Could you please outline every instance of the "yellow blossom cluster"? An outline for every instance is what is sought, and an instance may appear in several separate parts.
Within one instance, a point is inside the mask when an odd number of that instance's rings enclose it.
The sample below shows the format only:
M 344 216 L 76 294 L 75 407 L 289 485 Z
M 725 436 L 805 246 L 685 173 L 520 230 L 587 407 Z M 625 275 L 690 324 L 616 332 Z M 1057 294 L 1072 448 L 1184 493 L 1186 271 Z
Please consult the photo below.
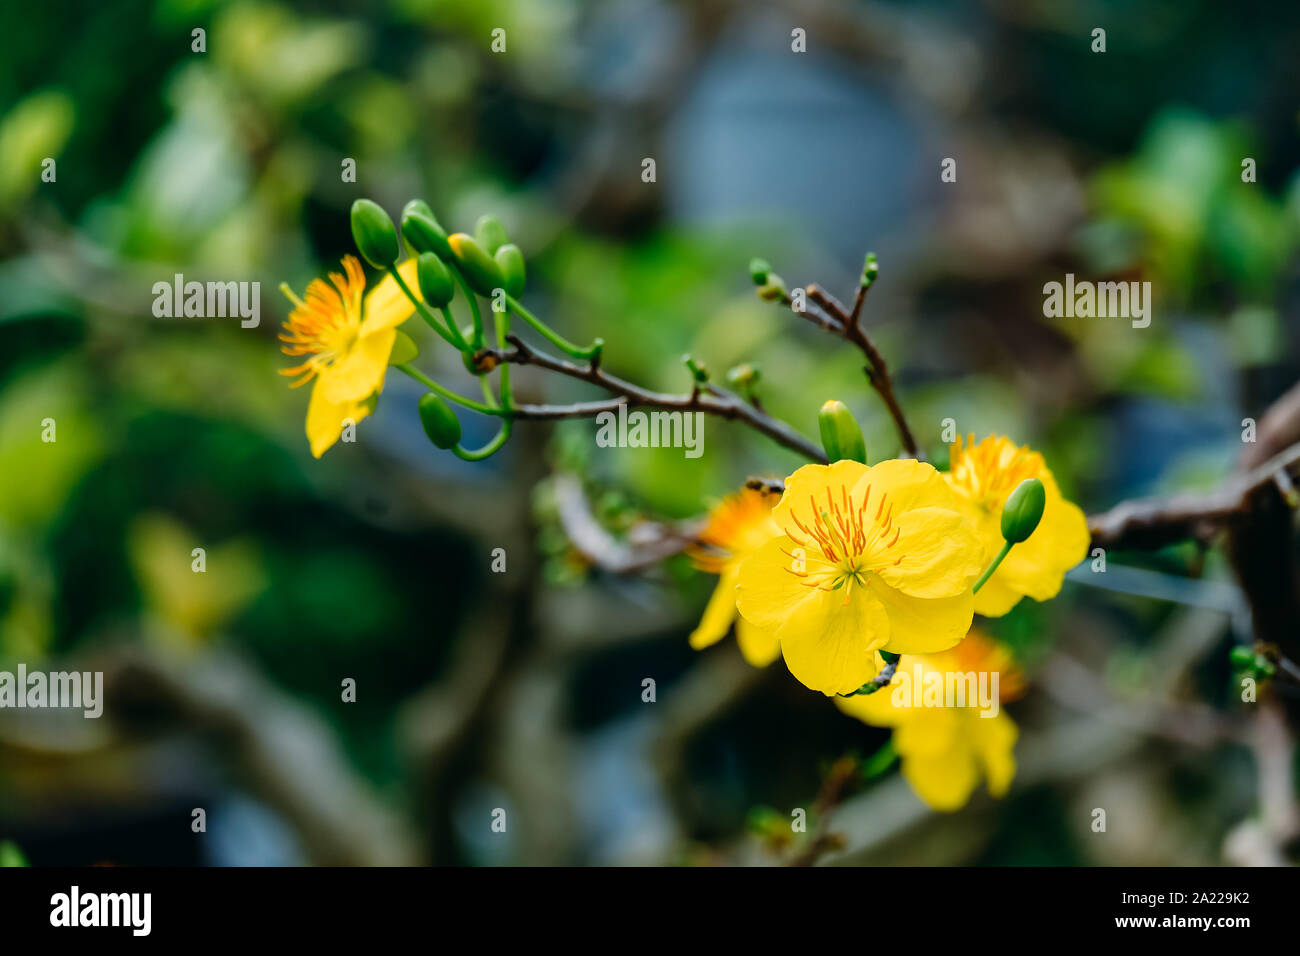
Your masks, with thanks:
M 733 620 L 745 659 L 760 667 L 780 656 L 800 683 L 835 698 L 843 710 L 869 723 L 892 727 L 905 772 L 919 794 L 936 808 L 951 809 L 966 803 L 981 768 L 995 794 L 1004 791 L 1015 767 L 1010 754 L 1016 727 L 1003 713 L 986 720 L 942 708 L 897 708 L 887 692 L 860 694 L 891 658 L 901 670 L 913 665 L 936 672 L 994 657 L 993 651 L 961 654 L 975 614 L 1000 617 L 1026 596 L 1042 602 L 1057 595 L 1066 572 L 1085 557 L 1089 537 L 1083 511 L 1063 497 L 1041 454 L 999 435 L 952 444 L 947 472 L 913 459 L 887 460 L 870 466 L 851 459 L 801 467 L 788 477 L 780 497 L 748 489 L 722 502 L 713 512 L 695 559 L 698 566 L 719 575 L 719 584 L 690 643 L 698 649 L 722 638 Z M 1029 537 L 1004 552 L 1003 511 L 1013 491 L 1029 478 L 1042 482 L 1042 515 Z

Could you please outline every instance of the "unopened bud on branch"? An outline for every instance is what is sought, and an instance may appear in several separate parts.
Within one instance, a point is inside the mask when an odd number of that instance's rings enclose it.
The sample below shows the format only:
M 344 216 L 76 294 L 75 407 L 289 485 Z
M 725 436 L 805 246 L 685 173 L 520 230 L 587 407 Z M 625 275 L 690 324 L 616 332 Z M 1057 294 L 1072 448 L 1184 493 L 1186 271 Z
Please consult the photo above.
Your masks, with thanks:
M 488 255 L 494 255 L 499 248 L 510 241 L 503 225 L 496 217 L 486 213 L 478 219 L 475 229 L 475 239 Z
M 1003 507 L 1001 519 L 1001 531 L 1005 540 L 1012 544 L 1022 543 L 1032 535 L 1041 520 L 1045 505 L 1045 490 L 1042 482 L 1037 478 L 1029 478 L 1021 482 L 1008 497 Z
M 494 289 L 503 287 L 504 281 L 500 266 L 493 260 L 473 238 L 463 233 L 454 233 L 448 240 L 453 255 L 471 288 L 480 295 L 491 297 Z
M 419 199 L 408 202 L 404 209 L 401 223 L 402 235 L 417 255 L 421 253 L 431 253 L 446 261 L 452 258 L 447 235 L 426 203 Z
M 843 402 L 836 400 L 829 400 L 823 404 L 819 413 L 819 425 L 823 446 L 828 458 L 832 463 L 841 460 L 852 460 L 866 464 L 866 451 L 864 438 L 855 418 Z
M 399 245 L 395 226 L 387 213 L 376 203 L 368 199 L 357 199 L 351 209 L 351 229 L 355 244 L 365 260 L 376 268 L 389 268 L 395 265 L 399 254 Z
M 512 243 L 507 243 L 498 247 L 493 254 L 494 260 L 500 269 L 503 277 L 503 287 L 508 295 L 518 299 L 523 293 L 526 283 L 526 277 L 524 257 L 518 246 Z
M 448 268 L 437 255 L 431 252 L 426 252 L 419 255 L 417 265 L 417 275 L 419 287 L 425 301 L 431 306 L 444 309 L 452 300 L 455 290 L 454 281 Z
M 455 413 L 441 397 L 431 392 L 421 396 L 418 404 L 419 416 L 426 435 L 435 446 L 441 449 L 447 449 L 454 446 L 460 441 L 462 433 L 461 425 Z

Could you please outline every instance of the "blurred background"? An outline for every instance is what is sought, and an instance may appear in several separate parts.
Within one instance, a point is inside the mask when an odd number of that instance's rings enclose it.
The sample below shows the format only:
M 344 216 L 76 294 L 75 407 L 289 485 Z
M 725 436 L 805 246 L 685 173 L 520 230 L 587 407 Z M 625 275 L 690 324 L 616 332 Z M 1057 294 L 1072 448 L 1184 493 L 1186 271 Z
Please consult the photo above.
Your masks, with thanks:
M 287 389 L 275 334 L 289 309 L 278 283 L 300 290 L 352 251 L 347 210 L 362 195 L 392 211 L 419 195 L 455 230 L 495 212 L 529 259 L 529 305 L 574 342 L 604 336 L 608 370 L 661 390 L 687 390 L 686 351 L 720 374 L 741 361 L 760 367 L 764 406 L 811 437 L 824 399 L 842 398 L 862 421 L 872 458 L 895 455 L 898 441 L 851 348 L 755 297 L 745 264 L 764 255 L 793 287 L 816 282 L 848 300 L 867 249 L 882 263 L 865 315 L 920 442 L 943 465 L 942 420 L 978 436 L 1001 431 L 1044 452 L 1064 490 L 1091 515 L 1128 498 L 1216 486 L 1242 455 L 1242 418 L 1258 417 L 1299 378 L 1300 9 L 1173 0 L 1084 4 L 706 0 L 381 0 L 367 2 L 66 1 L 0 10 L 0 669 L 103 670 L 109 695 L 103 720 L 57 711 L 0 711 L 0 832 L 34 864 L 767 864 L 790 856 L 780 832 L 796 807 L 823 823 L 829 769 L 879 751 L 889 733 L 854 722 L 776 665 L 750 669 L 729 639 L 699 654 L 686 641 L 715 583 L 681 555 L 619 575 L 601 566 L 634 551 L 652 521 L 689 522 L 752 475 L 786 476 L 800 459 L 738 424 L 708 419 L 701 459 L 674 449 L 596 449 L 593 422 L 522 423 L 502 454 L 473 465 L 432 449 L 418 425 L 415 384 L 395 374 L 357 439 L 312 460 L 302 431 L 307 394 Z M 1045 606 L 1028 600 L 986 629 L 1016 653 L 1029 688 L 1008 710 L 1022 728 L 1011 794 L 935 815 L 893 770 L 860 776 L 836 801 L 830 863 L 1189 864 L 1278 861 L 1294 849 L 1265 840 L 1270 792 L 1294 814 L 1295 750 L 1285 722 L 1262 759 L 1227 654 L 1251 629 L 1221 553 L 1186 543 L 1151 553 L 1110 553 L 1106 590 L 1086 573 Z M 1154 283 L 1154 321 L 1044 319 L 1041 287 L 1065 274 Z M 261 321 L 154 318 L 152 285 L 185 279 L 261 282 Z M 519 369 L 517 394 L 551 402 L 597 397 L 578 384 Z M 472 383 L 456 355 L 421 336 L 423 369 L 465 392 Z M 495 425 L 465 416 L 468 446 L 488 439 Z M 1094 807 L 1108 808 L 1108 833 L 1092 832 Z M 1242 158 L 1256 160 L 1257 183 L 1242 184 Z M 206 549 L 206 573 L 190 571 L 194 547 Z M 807 53 L 791 52 L 793 29 L 806 30 Z M 493 809 L 507 810 L 507 832 L 491 831 Z M 957 159 L 956 183 L 939 180 L 947 157 Z M 573 542 L 576 523 L 601 546 Z

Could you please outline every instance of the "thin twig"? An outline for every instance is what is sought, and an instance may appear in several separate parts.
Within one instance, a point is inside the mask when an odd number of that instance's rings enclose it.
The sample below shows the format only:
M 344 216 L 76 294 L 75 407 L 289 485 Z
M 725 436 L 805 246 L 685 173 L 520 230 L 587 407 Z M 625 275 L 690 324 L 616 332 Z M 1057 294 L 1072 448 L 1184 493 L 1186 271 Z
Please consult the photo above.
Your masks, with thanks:
M 806 288 L 806 296 L 832 317 L 835 321 L 827 324 L 815 319 L 823 328 L 843 338 L 859 349 L 868 360 L 864 370 L 870 384 L 882 398 L 894 422 L 907 457 L 924 459 L 896 396 L 886 361 L 862 328 L 858 319 L 865 293 L 860 292 L 851 313 L 831 294 L 814 283 Z
M 652 566 L 698 542 L 693 527 L 651 522 L 640 522 L 629 537 L 639 537 L 638 541 L 620 541 L 602 527 L 592 512 L 590 503 L 577 476 L 569 473 L 557 473 L 552 480 L 560 522 L 571 543 L 586 560 L 603 570 L 615 574 L 625 574 Z
M 833 811 L 848 795 L 850 783 L 859 777 L 859 764 L 855 757 L 845 756 L 837 760 L 825 777 L 820 791 L 814 804 L 815 830 L 807 844 L 789 862 L 789 866 L 813 866 L 825 852 L 841 849 L 845 843 L 844 836 L 830 831 L 830 818 Z
M 688 394 L 661 393 L 646 389 L 604 371 L 599 364 L 580 366 L 533 349 L 517 336 L 507 336 L 511 349 L 483 349 L 474 356 L 480 367 L 487 360 L 534 366 L 595 385 L 613 394 L 612 399 L 563 405 L 523 404 L 511 409 L 511 417 L 520 419 L 547 420 L 592 417 L 604 411 L 616 411 L 620 406 L 699 412 L 742 422 L 782 445 L 813 461 L 824 463 L 828 460 L 822 450 L 785 423 L 776 419 L 730 392 L 712 386 L 707 391 L 697 386 Z
M 1216 489 L 1208 492 L 1183 494 L 1170 497 L 1124 502 L 1103 513 L 1088 518 L 1093 546 L 1114 549 L 1153 550 L 1187 538 L 1204 539 L 1244 512 L 1252 495 L 1261 488 L 1275 484 L 1278 473 L 1293 474 L 1300 469 L 1300 443 L 1295 443 L 1259 466 L 1232 478 Z

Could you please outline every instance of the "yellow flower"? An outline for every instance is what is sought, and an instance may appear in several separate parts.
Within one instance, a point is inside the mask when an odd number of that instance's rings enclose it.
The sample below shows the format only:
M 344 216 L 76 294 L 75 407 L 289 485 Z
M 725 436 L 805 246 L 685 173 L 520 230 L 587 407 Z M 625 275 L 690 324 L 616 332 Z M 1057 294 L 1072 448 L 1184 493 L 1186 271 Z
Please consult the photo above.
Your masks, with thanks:
M 726 635 L 735 620 L 737 642 L 744 658 L 753 666 L 766 667 L 780 654 L 779 644 L 775 637 L 736 615 L 736 585 L 741 562 L 763 544 L 781 533 L 771 518 L 771 511 L 779 495 L 748 488 L 723 500 L 710 514 L 709 522 L 698 538 L 705 547 L 692 548 L 690 555 L 699 569 L 719 575 L 719 581 L 698 626 L 689 637 L 691 648 L 700 649 L 712 645 Z
M 871 695 L 836 698 L 836 705 L 845 713 L 873 726 L 894 728 L 893 744 L 901 759 L 903 774 L 922 801 L 938 811 L 953 811 L 965 805 L 982 777 L 986 779 L 990 794 L 999 798 L 1006 793 L 1017 769 L 1013 752 L 1019 729 L 999 705 L 1018 696 L 1023 684 L 1010 656 L 1002 647 L 975 630 L 954 649 L 935 655 L 902 655 L 893 683 Z M 952 706 L 961 700 L 956 692 L 950 700 L 942 692 L 946 685 L 965 688 L 965 706 Z M 998 675 L 997 694 L 993 694 L 993 674 Z M 948 675 L 964 675 L 965 681 L 950 679 Z M 971 695 L 972 685 L 980 689 Z M 938 686 L 937 696 L 929 692 Z
M 329 283 L 317 278 L 309 284 L 302 300 L 285 291 L 296 305 L 284 325 L 282 352 L 291 356 L 310 356 L 301 364 L 280 373 L 298 378 L 290 385 L 295 388 L 315 379 L 306 419 L 306 432 L 313 455 L 318 458 L 339 439 L 346 421 L 357 422 L 368 415 L 383 384 L 398 325 L 410 317 L 415 308 L 391 276 L 386 276 L 372 292 L 364 295 L 365 278 L 357 259 L 349 254 L 342 261 L 344 273 L 329 273 Z M 411 259 L 399 266 L 399 274 L 418 297 L 415 261 Z
M 1042 519 L 1029 539 L 1013 547 L 1004 561 L 976 595 L 975 612 L 991 618 L 1005 614 L 1025 595 L 1042 602 L 1057 595 L 1066 572 L 1085 558 L 1090 538 L 1084 514 L 1076 505 L 1064 499 L 1042 455 L 1003 436 L 990 436 L 976 445 L 972 435 L 964 446 L 960 439 L 950 447 L 950 470 L 944 477 L 965 503 L 980 539 L 989 555 L 995 554 L 1003 542 L 1000 526 L 1002 508 L 1008 496 L 1022 480 L 1036 477 L 1043 482 L 1046 498 Z
M 911 460 L 889 460 L 871 467 L 846 459 L 830 465 L 805 465 L 787 479 L 785 493 L 771 516 L 784 533 L 760 546 L 740 567 L 737 590 L 739 613 L 749 622 L 775 635 L 790 672 L 805 685 L 828 695 L 855 691 L 876 673 L 875 652 L 878 648 L 897 653 L 930 653 L 954 646 L 969 630 L 973 609 L 971 586 L 982 569 L 983 550 L 963 514 L 958 499 L 931 465 Z

